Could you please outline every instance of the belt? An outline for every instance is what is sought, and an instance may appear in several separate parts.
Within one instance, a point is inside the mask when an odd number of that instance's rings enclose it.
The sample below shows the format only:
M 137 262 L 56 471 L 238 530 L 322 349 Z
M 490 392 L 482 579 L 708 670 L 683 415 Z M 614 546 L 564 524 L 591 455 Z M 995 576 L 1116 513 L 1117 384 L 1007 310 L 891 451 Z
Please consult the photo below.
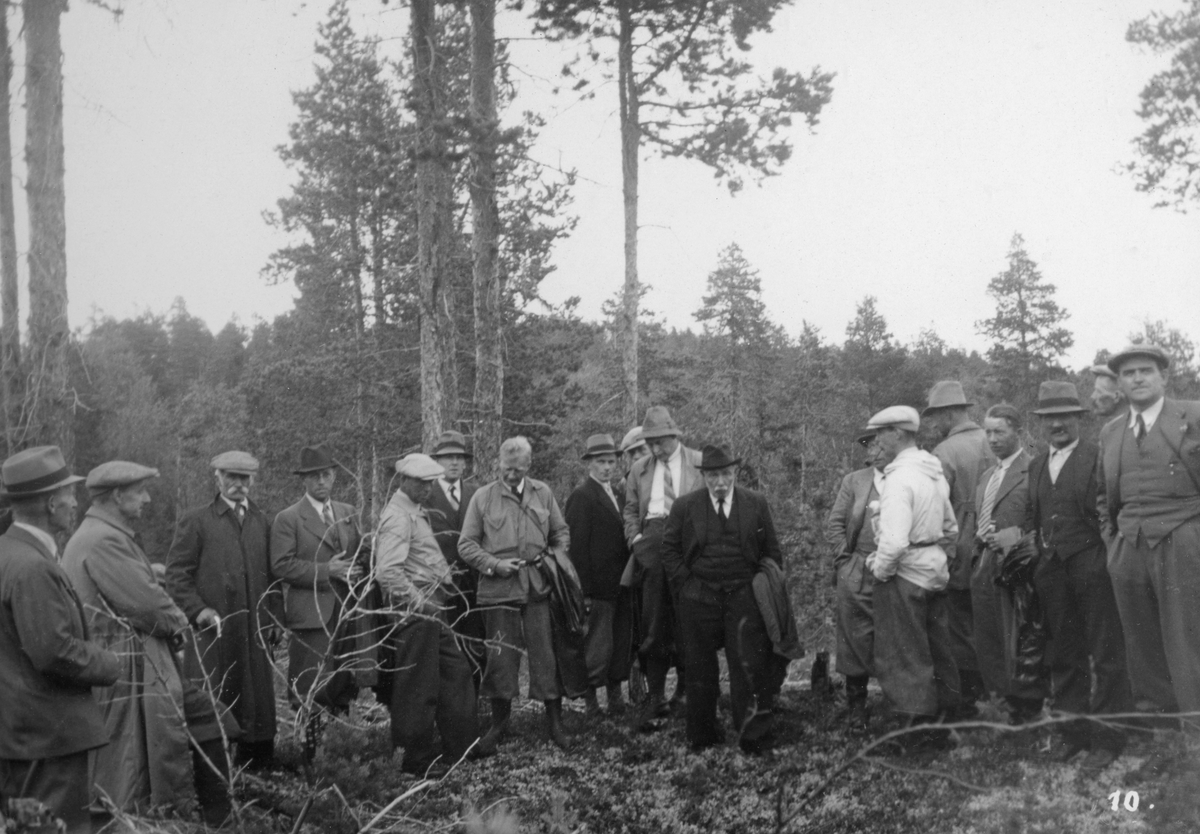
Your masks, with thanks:
M 928 541 L 924 542 L 910 542 L 909 547 L 912 548 L 919 548 L 935 546 L 940 543 L 937 541 Z

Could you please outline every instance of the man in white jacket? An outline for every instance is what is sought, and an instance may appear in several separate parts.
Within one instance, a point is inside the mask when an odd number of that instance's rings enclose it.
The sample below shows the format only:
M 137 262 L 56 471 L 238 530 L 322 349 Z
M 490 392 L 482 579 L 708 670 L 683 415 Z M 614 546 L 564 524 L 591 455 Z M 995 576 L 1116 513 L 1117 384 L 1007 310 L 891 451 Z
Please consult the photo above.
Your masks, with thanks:
M 946 548 L 955 544 L 958 528 L 941 462 L 915 445 L 921 419 L 914 408 L 895 405 L 873 415 L 866 429 L 875 431 L 881 455 L 887 462 L 881 496 L 871 522 L 876 524 L 876 550 L 866 561 L 875 578 L 874 597 L 876 629 L 875 664 L 881 687 L 896 712 L 906 715 L 906 726 L 931 723 L 958 703 L 959 677 L 950 649 L 945 589 L 949 579 Z M 903 737 L 909 746 L 944 746 L 949 740 L 947 734 L 933 732 Z

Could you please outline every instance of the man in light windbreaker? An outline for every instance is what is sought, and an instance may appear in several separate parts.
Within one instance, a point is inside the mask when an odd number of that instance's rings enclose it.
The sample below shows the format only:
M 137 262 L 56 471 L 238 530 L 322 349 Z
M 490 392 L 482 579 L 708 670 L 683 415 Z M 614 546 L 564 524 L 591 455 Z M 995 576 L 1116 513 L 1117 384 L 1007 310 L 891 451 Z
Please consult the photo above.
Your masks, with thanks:
M 958 527 L 940 460 L 916 447 L 916 439 L 921 423 L 915 408 L 895 405 L 875 414 L 866 428 L 876 433 L 880 453 L 886 461 L 883 488 L 873 522 L 876 526 L 876 549 L 866 562 L 875 579 L 874 606 L 876 624 L 875 667 L 882 689 L 896 712 L 905 716 L 905 726 L 932 723 L 958 703 L 960 678 L 950 649 L 945 590 L 949 579 L 946 549 L 956 541 Z M 901 736 L 903 750 L 948 746 L 949 734 L 930 730 Z

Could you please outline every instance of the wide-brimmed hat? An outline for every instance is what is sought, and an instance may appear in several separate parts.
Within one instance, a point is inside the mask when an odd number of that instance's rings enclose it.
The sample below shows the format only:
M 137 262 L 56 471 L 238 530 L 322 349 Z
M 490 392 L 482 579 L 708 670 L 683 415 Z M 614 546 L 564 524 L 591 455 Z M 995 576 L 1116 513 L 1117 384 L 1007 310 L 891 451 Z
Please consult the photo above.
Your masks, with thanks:
M 620 446 L 620 451 L 624 453 L 646 445 L 643 435 L 643 431 L 642 426 L 638 425 L 630 429 L 625 435 Z
M 7 458 L 0 467 L 0 477 L 5 495 L 12 499 L 16 499 L 48 493 L 65 486 L 83 481 L 84 477 L 72 475 L 59 448 L 55 446 L 42 446 L 26 449 Z
M 975 404 L 967 400 L 961 382 L 954 380 L 944 380 L 936 383 L 930 391 L 927 407 L 923 410 L 922 414 L 927 415 L 939 409 L 955 407 L 968 407 Z
M 447 455 L 462 455 L 468 457 L 473 457 L 467 449 L 465 438 L 462 433 L 448 429 L 440 434 L 435 444 L 431 457 L 437 457 Z
M 1039 386 L 1038 408 L 1032 410 L 1034 414 L 1042 416 L 1065 414 L 1085 413 L 1089 410 L 1081 406 L 1076 387 L 1073 383 L 1065 381 L 1045 381 Z
M 667 408 L 663 406 L 651 406 L 646 413 L 642 428 L 642 437 L 646 441 L 663 437 L 677 436 L 681 434 Z
M 613 438 L 610 434 L 595 434 L 588 437 L 586 444 L 586 449 L 584 453 L 581 457 L 586 460 L 592 457 L 607 454 L 616 454 L 618 450 L 615 445 Z
M 1096 376 L 1102 376 L 1113 380 L 1117 380 L 1117 376 L 1115 372 L 1105 365 L 1096 365 L 1089 368 L 1091 373 Z
M 741 458 L 733 458 L 726 447 L 709 443 L 702 450 L 702 460 L 699 469 L 703 471 L 717 470 L 741 464 Z
M 158 469 L 127 461 L 116 460 L 103 463 L 91 470 L 87 475 L 85 485 L 93 496 L 114 489 L 129 486 L 160 475 Z
M 250 475 L 257 473 L 259 466 L 258 460 L 252 455 L 243 451 L 232 450 L 218 454 L 210 461 L 210 465 L 213 469 L 233 474 Z
M 301 475 L 315 474 L 339 466 L 323 443 L 316 446 L 303 447 L 300 453 L 299 464 L 292 474 Z
M 1170 366 L 1170 358 L 1160 346 L 1148 343 L 1139 343 L 1126 345 L 1122 350 L 1110 357 L 1107 363 L 1109 369 L 1115 374 L 1119 374 L 1121 364 L 1128 359 L 1135 357 L 1143 357 L 1150 358 L 1159 366 L 1160 370 L 1167 370 Z
M 446 470 L 431 457 L 418 452 L 407 455 L 399 460 L 395 465 L 396 472 L 402 476 L 427 481 L 435 480 L 443 474 Z
M 882 429 L 894 427 L 915 433 L 920 430 L 920 416 L 914 407 L 899 405 L 886 408 L 878 412 L 870 418 L 865 430 L 876 432 Z

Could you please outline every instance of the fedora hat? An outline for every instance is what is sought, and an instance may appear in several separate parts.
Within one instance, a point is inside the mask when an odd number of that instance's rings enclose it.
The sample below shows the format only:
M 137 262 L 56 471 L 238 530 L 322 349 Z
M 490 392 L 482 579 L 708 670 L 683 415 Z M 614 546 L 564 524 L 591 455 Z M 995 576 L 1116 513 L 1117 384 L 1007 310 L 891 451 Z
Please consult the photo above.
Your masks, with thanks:
M 617 450 L 613 439 L 610 434 L 595 434 L 588 437 L 586 444 L 586 450 L 582 456 L 583 461 L 596 456 L 606 454 L 616 454 Z
M 72 475 L 59 448 L 55 446 L 40 446 L 26 449 L 11 456 L 0 465 L 0 480 L 3 484 L 3 493 L 11 499 L 30 497 L 51 492 L 65 486 L 83 481 L 84 477 Z
M 339 466 L 323 443 L 316 446 L 303 447 L 300 453 L 299 466 L 292 472 L 297 475 L 308 475 L 324 471 Z
M 923 410 L 922 414 L 927 415 L 938 409 L 956 407 L 968 407 L 975 404 L 966 399 L 962 385 L 958 380 L 944 380 L 936 383 L 930 391 L 927 407 Z
M 1076 387 L 1073 383 L 1065 381 L 1045 381 L 1040 384 L 1038 398 L 1038 408 L 1032 410 L 1034 414 L 1042 416 L 1065 414 L 1084 413 L 1088 411 L 1080 403 Z
M 741 458 L 733 458 L 726 447 L 709 443 L 702 450 L 702 461 L 698 468 L 702 471 L 717 470 L 741 464 Z
M 466 457 L 473 457 L 467 449 L 464 435 L 458 431 L 448 430 L 440 434 L 435 444 L 431 457 L 437 457 L 447 455 L 462 455 Z
M 1160 370 L 1167 370 L 1170 366 L 1170 358 L 1160 346 L 1149 343 L 1128 344 L 1109 359 L 1107 363 L 1109 369 L 1115 374 L 1119 374 L 1121 364 L 1130 358 L 1139 357 L 1150 358 L 1159 366 Z
M 662 406 L 651 406 L 646 413 L 642 428 L 642 437 L 646 441 L 663 437 L 679 436 L 680 432 L 666 407 Z

